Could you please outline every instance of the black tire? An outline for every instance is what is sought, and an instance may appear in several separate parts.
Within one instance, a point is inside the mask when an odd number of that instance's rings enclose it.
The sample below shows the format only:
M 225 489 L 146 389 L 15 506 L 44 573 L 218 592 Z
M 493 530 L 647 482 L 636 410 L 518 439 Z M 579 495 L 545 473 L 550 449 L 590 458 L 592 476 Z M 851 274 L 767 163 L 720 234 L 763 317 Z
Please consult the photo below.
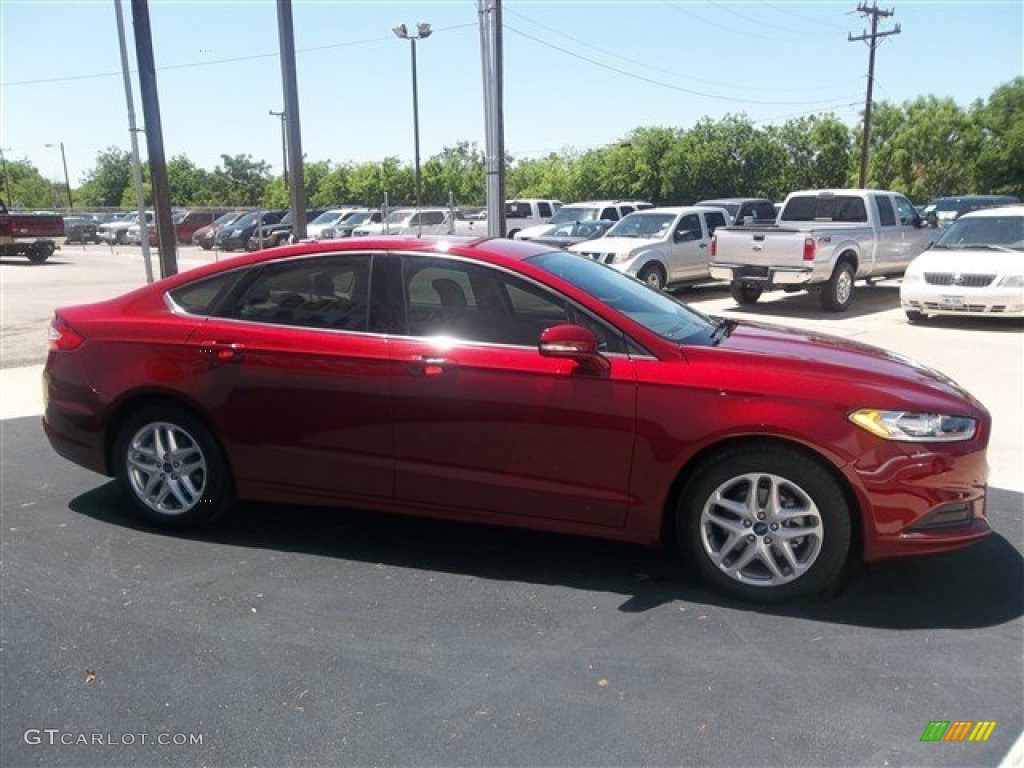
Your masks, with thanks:
M 909 324 L 924 324 L 927 320 L 927 316 L 922 312 L 915 310 L 905 310 L 906 317 Z
M 763 287 L 760 283 L 753 282 L 733 281 L 730 286 L 730 291 L 733 298 L 738 305 L 751 305 L 756 303 L 762 295 Z
M 200 244 L 203 250 L 204 250 L 208 251 L 212 249 L 212 244 L 209 244 L 205 241 L 201 241 Z
M 846 311 L 853 302 L 855 271 L 853 265 L 848 261 L 841 261 L 836 267 L 831 277 L 822 287 L 819 297 L 822 308 L 827 311 L 836 312 Z
M 132 415 L 122 425 L 115 440 L 112 461 L 115 476 L 137 515 L 146 522 L 162 528 L 179 530 L 207 524 L 231 510 L 235 501 L 234 484 L 229 465 L 220 446 L 205 424 L 188 411 L 174 406 L 153 406 L 144 408 Z M 159 461 L 149 453 L 159 449 L 162 441 L 170 442 L 168 436 L 173 436 L 174 450 L 165 445 L 166 455 Z
M 648 286 L 657 290 L 664 290 L 666 283 L 666 277 L 664 271 L 661 266 L 655 263 L 651 263 L 644 266 L 640 271 L 637 278 L 648 285 Z
M 27 249 L 26 254 L 28 261 L 33 264 L 40 264 L 46 261 L 54 251 L 53 246 L 45 243 L 34 243 Z
M 784 448 L 753 446 L 728 449 L 703 461 L 682 490 L 675 519 L 677 542 L 686 560 L 692 564 L 702 579 L 718 590 L 748 602 L 779 603 L 814 596 L 837 579 L 847 559 L 851 537 L 851 512 L 841 488 L 824 466 L 802 454 Z M 759 502 L 748 506 L 750 490 L 756 491 Z M 771 499 L 779 498 L 779 509 L 771 509 Z M 795 514 L 802 505 L 807 511 L 806 515 Z M 775 572 L 765 563 L 772 560 Z M 741 562 L 749 553 L 750 563 Z

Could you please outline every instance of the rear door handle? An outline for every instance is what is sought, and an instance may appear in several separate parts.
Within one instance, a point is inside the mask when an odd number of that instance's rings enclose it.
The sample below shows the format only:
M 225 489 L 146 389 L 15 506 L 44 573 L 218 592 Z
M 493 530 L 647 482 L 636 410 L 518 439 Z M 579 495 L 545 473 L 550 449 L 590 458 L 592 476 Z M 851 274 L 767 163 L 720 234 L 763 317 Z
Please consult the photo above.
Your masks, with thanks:
M 224 361 L 228 361 L 236 359 L 244 352 L 245 346 L 239 343 L 220 341 L 204 341 L 199 344 L 199 351 L 205 356 L 214 360 Z
M 436 376 L 444 373 L 455 365 L 453 362 L 445 358 L 436 356 L 423 356 L 419 358 L 419 368 L 423 375 L 430 376 Z

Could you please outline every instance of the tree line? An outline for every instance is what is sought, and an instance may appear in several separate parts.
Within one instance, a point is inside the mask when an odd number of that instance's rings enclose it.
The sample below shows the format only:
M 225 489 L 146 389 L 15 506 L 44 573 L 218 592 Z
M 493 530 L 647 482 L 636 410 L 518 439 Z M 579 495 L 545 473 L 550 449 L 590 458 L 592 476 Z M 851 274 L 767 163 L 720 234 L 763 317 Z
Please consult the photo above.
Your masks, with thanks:
M 537 158 L 507 158 L 506 197 L 556 198 L 565 201 L 610 198 L 637 198 L 659 205 L 691 203 L 700 199 L 730 196 L 756 196 L 779 200 L 795 189 L 857 186 L 861 133 L 829 114 L 791 119 L 782 125 L 758 127 L 742 114 L 701 120 L 691 128 L 639 127 L 615 144 L 581 151 L 569 149 Z M 963 108 L 949 100 L 926 95 L 900 105 L 880 102 L 874 106 L 868 178 L 868 187 L 896 190 L 918 202 L 944 195 L 977 193 L 1024 194 L 1024 76 L 994 89 L 990 97 Z M 289 207 L 289 195 L 283 178 L 271 174 L 269 165 L 248 155 L 224 155 L 212 171 L 197 166 L 183 154 L 167 161 L 172 204 L 179 206 L 242 206 Z M 328 207 L 343 202 L 380 206 L 386 193 L 392 206 L 414 200 L 413 169 L 394 156 L 375 162 L 306 162 L 303 179 L 310 208 Z M 430 204 L 482 205 L 485 201 L 485 167 L 483 153 L 475 143 L 459 142 L 426 159 L 421 168 L 424 201 Z M 98 154 L 94 168 L 74 194 L 76 207 L 134 207 L 130 153 L 112 146 Z M 25 208 L 53 207 L 66 198 L 62 185 L 46 179 L 28 161 L 15 161 L 0 169 L 14 202 Z

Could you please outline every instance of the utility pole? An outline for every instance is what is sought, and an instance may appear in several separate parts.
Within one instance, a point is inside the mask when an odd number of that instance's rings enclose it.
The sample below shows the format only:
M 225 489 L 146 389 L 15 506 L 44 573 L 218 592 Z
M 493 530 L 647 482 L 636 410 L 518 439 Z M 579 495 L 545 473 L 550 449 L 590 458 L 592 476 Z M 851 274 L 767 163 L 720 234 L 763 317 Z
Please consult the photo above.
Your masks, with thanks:
M 862 15 L 871 17 L 871 34 L 865 32 L 858 36 L 848 35 L 848 42 L 861 41 L 867 41 L 869 45 L 869 65 L 866 95 L 859 178 L 859 188 L 866 188 L 870 137 L 871 133 L 872 99 L 875 63 L 875 54 L 879 39 L 902 32 L 898 23 L 893 29 L 882 32 L 878 31 L 878 19 L 889 17 L 894 14 L 894 10 L 880 10 L 876 4 L 869 6 L 863 2 L 858 5 L 857 11 Z

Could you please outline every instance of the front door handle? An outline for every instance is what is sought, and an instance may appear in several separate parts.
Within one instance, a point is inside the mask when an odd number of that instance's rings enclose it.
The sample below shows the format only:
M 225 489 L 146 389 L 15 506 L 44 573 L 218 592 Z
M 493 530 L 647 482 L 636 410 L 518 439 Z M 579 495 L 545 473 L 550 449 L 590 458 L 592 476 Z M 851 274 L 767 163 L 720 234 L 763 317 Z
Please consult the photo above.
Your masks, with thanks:
M 245 347 L 243 344 L 223 341 L 206 341 L 199 344 L 199 351 L 207 357 L 219 361 L 228 361 L 237 359 L 244 351 Z
M 452 361 L 443 357 L 435 356 L 422 356 L 419 360 L 419 369 L 422 374 L 428 376 L 436 376 L 444 373 L 455 365 Z

